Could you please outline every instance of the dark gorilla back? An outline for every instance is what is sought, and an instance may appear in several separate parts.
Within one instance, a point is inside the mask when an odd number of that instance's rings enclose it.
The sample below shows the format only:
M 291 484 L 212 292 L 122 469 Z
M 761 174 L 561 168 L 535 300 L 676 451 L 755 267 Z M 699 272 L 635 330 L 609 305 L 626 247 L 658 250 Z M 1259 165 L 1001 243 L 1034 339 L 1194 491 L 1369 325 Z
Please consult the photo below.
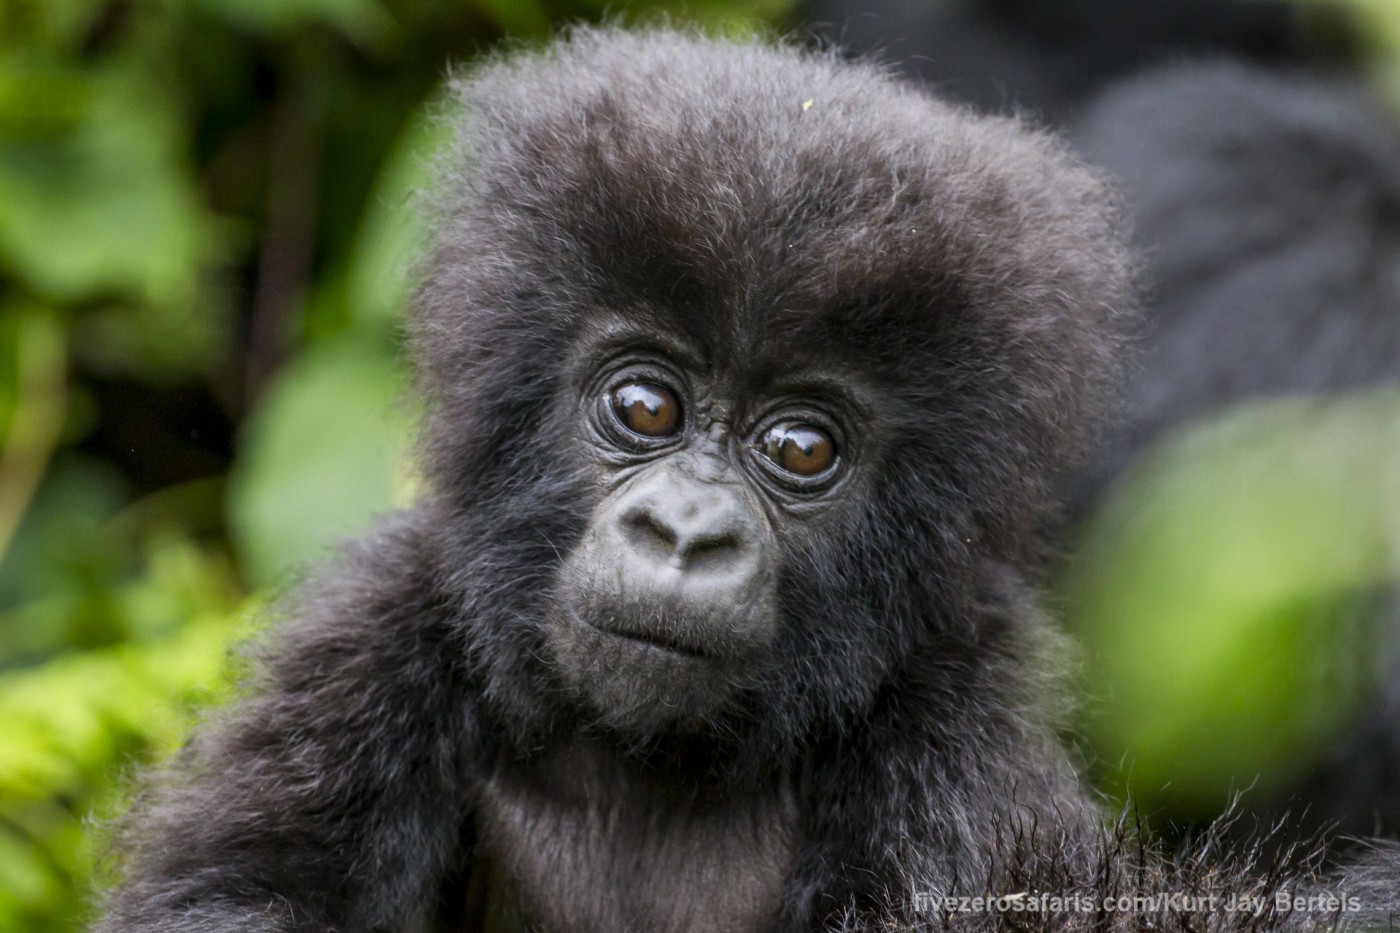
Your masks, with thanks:
M 1354 85 L 1277 75 L 1244 66 L 1221 64 L 1150 72 L 1103 95 L 1086 114 L 1075 140 L 1086 156 L 1121 179 L 1131 203 L 1137 238 L 1149 258 L 1147 284 L 1151 292 L 1148 351 L 1130 389 L 1132 428 L 1100 468 L 1116 473 L 1126 450 L 1136 450 L 1171 424 L 1247 397 L 1351 388 L 1400 379 L 1400 282 L 1393 270 L 1400 253 L 1400 139 L 1391 117 Z

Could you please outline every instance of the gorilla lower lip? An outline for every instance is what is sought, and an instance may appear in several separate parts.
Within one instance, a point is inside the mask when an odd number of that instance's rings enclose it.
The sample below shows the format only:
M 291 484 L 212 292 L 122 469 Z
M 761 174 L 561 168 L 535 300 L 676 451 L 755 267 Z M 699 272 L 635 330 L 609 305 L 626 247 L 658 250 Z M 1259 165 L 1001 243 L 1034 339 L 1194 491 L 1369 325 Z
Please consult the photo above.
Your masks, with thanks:
M 598 631 L 610 636 L 623 639 L 672 654 L 698 659 L 707 658 L 706 653 L 692 646 L 683 644 L 659 634 L 623 631 L 611 629 L 587 622 L 592 627 Z

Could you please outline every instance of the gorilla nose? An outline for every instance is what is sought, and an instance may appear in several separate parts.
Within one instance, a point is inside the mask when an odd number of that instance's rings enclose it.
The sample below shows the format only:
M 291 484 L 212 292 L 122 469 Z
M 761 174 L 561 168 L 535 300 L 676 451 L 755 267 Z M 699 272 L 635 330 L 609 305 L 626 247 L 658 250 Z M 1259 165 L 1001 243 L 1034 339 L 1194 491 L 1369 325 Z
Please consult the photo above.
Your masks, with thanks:
M 726 564 L 737 560 L 742 550 L 742 542 L 737 530 L 727 525 L 718 525 L 702 520 L 686 520 L 674 521 L 675 516 L 648 509 L 639 509 L 625 517 L 625 524 L 628 537 L 634 550 L 641 552 L 651 558 L 671 561 L 686 569 L 694 569 L 701 564 Z
M 721 487 L 701 487 L 684 489 L 654 489 L 643 491 L 624 509 L 620 518 L 621 531 L 634 557 L 649 567 L 669 565 L 688 574 L 729 576 L 754 572 L 757 559 L 757 529 L 746 503 L 737 491 Z

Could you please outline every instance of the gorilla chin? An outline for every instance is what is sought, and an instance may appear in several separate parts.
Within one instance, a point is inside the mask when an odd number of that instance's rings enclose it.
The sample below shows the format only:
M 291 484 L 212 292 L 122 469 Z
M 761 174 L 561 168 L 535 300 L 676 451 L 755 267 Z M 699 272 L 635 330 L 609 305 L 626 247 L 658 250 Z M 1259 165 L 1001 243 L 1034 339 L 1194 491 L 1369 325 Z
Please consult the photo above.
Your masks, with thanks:
M 653 595 L 599 589 L 573 579 L 561 588 L 571 596 L 557 600 L 550 624 L 549 642 L 558 676 L 574 699 L 598 718 L 599 723 L 628 735 L 647 735 L 666 730 L 690 731 L 714 722 L 716 713 L 753 682 L 769 653 L 771 638 L 777 627 L 770 599 L 700 608 L 677 597 L 657 605 Z

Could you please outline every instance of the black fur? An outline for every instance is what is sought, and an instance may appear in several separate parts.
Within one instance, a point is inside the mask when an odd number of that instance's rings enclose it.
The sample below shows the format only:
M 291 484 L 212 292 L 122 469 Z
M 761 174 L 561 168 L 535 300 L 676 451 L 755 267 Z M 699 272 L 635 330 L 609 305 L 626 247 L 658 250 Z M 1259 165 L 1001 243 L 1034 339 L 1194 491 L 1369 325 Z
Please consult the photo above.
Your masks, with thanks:
M 673 32 L 578 31 L 541 54 L 502 58 L 456 83 L 466 119 L 441 183 L 436 242 L 418 298 L 412 338 L 430 411 L 423 452 L 432 491 L 415 510 L 388 521 L 290 606 L 250 697 L 205 729 L 135 807 L 124 839 L 127 870 L 99 930 L 381 930 L 513 928 L 621 930 L 1092 926 L 1092 915 L 944 914 L 914 895 L 1220 890 L 1239 881 L 1271 896 L 1280 879 L 1249 874 L 1249 859 L 1171 861 L 1102 823 L 1060 740 L 1059 639 L 1036 605 L 1040 528 L 1055 508 L 1054 490 L 1092 440 L 1121 368 L 1120 334 L 1134 307 L 1130 265 L 1111 192 L 1053 139 L 1006 120 L 977 118 L 899 84 L 877 69 L 754 42 L 730 44 Z M 609 506 L 612 468 L 592 455 L 581 426 L 600 347 L 621 332 L 701 357 L 696 374 L 719 388 L 694 405 L 718 444 L 741 452 L 745 406 L 812 372 L 848 396 L 847 477 L 823 498 L 763 497 L 776 576 L 772 641 L 721 685 L 641 673 L 636 688 L 650 698 L 695 688 L 716 705 L 699 719 L 606 708 L 550 640 L 574 594 L 560 572 Z M 1385 855 L 1340 883 L 1374 921 L 1400 906 Z M 1197 928 L 1189 913 L 1142 910 L 1098 915 L 1097 928 Z M 1272 914 L 1218 916 L 1218 928 L 1277 925 Z
M 1150 71 L 1103 94 L 1088 110 L 1075 138 L 1084 155 L 1120 179 L 1130 201 L 1138 240 L 1149 260 L 1150 336 L 1143 364 L 1129 387 L 1133 427 L 1097 457 L 1099 472 L 1111 476 L 1168 427 L 1245 398 L 1352 388 L 1400 379 L 1400 282 L 1393 270 L 1400 253 L 1400 137 L 1389 114 L 1354 85 L 1276 74 L 1245 66 L 1223 63 Z
M 1313 7 L 1305 20 L 1291 0 L 1175 0 L 1169 4 L 1147 0 L 941 0 L 921 3 L 902 0 L 808 0 L 800 5 L 801 17 L 854 53 L 884 56 L 897 63 L 902 72 L 938 89 L 940 95 L 971 104 L 985 111 L 1027 111 L 1058 122 L 1076 113 L 1096 92 L 1148 65 L 1229 54 L 1243 60 L 1271 64 L 1296 63 L 1342 31 L 1326 20 L 1336 11 Z

